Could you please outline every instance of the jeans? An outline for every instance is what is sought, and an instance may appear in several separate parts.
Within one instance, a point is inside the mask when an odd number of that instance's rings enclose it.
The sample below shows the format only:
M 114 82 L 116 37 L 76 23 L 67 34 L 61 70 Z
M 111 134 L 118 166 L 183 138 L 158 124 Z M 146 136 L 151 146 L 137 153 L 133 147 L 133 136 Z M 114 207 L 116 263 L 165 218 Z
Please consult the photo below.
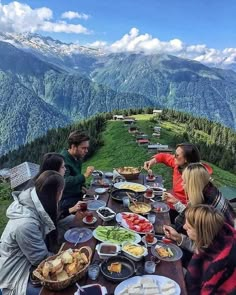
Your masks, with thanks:
M 26 295 L 39 295 L 40 291 L 42 287 L 34 287 L 30 281 L 29 280 L 27 287 Z

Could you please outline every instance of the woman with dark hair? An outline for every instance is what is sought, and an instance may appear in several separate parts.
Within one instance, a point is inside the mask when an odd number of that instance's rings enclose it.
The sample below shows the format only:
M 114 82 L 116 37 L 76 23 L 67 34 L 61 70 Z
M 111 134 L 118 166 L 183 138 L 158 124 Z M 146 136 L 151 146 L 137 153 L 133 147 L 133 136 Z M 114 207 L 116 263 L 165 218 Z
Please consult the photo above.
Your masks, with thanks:
M 47 170 L 53 170 L 59 172 L 64 178 L 66 168 L 65 167 L 64 158 L 61 154 L 52 152 L 51 152 L 43 155 L 42 164 L 41 162 L 40 168 L 38 173 L 34 178 L 34 180 L 36 180 L 40 174 Z
M 159 153 L 155 155 L 152 159 L 144 163 L 144 169 L 149 170 L 155 163 L 162 163 L 169 167 L 173 168 L 173 193 L 174 197 L 180 201 L 181 203 L 186 205 L 188 200 L 183 187 L 182 180 L 182 173 L 185 168 L 191 163 L 200 162 L 200 155 L 199 151 L 196 146 L 190 143 L 181 143 L 176 146 L 176 150 L 174 155 L 166 153 Z M 210 174 L 212 174 L 212 168 L 208 165 L 204 163 L 204 165 Z M 170 202 L 170 206 L 173 210 L 174 208 Z
M 54 152 L 51 152 L 44 154 L 39 170 L 39 171 L 35 177 L 30 181 L 26 188 L 33 187 L 35 184 L 36 179 L 40 176 L 40 174 L 47 170 L 52 170 L 56 171 L 62 175 L 64 177 L 66 170 L 64 159 L 63 155 Z M 70 207 L 71 208 L 63 208 L 63 211 L 60 207 L 60 214 L 59 218 L 61 219 L 67 217 L 68 215 L 76 213 L 80 208 L 80 205 L 81 201 L 78 201 L 75 205 Z M 69 219 L 66 220 L 69 222 Z M 72 215 L 71 218 L 72 220 Z M 60 224 L 61 226 L 61 221 Z
M 32 294 L 27 292 L 27 288 L 31 267 L 36 266 L 44 259 L 50 255 L 49 250 L 45 241 L 46 237 L 52 235 L 52 239 L 56 237 L 57 212 L 58 204 L 61 198 L 64 187 L 64 179 L 60 174 L 54 171 L 45 171 L 37 178 L 34 188 L 30 188 L 22 192 L 17 192 L 13 193 L 14 201 L 7 210 L 6 214 L 9 220 L 1 237 L 0 248 L 0 286 L 3 295 L 21 295 Z M 36 288 L 33 294 L 37 294 Z
M 234 228 L 224 222 L 224 217 L 213 207 L 205 205 L 197 205 L 187 209 L 185 214 L 186 220 L 184 227 L 189 237 L 194 242 L 194 254 L 188 266 L 186 277 L 185 277 L 188 294 L 195 295 L 199 295 L 236 294 L 236 232 Z

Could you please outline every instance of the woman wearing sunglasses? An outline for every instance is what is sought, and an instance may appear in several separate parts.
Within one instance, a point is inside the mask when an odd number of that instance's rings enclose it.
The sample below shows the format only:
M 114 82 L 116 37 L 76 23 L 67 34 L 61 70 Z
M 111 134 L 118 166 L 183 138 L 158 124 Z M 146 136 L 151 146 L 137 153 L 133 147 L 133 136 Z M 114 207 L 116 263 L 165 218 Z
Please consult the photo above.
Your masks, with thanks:
M 144 163 L 144 169 L 149 170 L 154 164 L 161 163 L 172 168 L 173 170 L 173 185 L 172 189 L 173 193 L 173 197 L 179 201 L 183 204 L 186 205 L 188 201 L 183 185 L 182 174 L 183 170 L 190 164 L 193 163 L 200 162 L 200 155 L 199 151 L 196 146 L 190 143 L 182 143 L 177 145 L 176 150 L 174 155 L 167 153 L 159 153 L 155 155 L 152 159 Z M 210 174 L 212 174 L 212 168 L 208 165 L 204 163 L 204 165 Z M 172 202 L 167 202 L 173 210 L 174 208 Z M 171 212 L 173 216 L 175 215 L 172 210 Z

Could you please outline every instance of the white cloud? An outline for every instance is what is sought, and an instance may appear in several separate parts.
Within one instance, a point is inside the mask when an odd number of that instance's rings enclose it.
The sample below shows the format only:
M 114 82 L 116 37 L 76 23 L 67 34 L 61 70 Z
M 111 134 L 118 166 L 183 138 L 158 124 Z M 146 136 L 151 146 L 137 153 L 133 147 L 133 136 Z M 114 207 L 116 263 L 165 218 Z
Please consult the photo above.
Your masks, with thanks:
M 64 12 L 61 16 L 61 18 L 66 19 L 77 19 L 75 18 L 87 20 L 90 16 L 86 14 L 82 13 L 80 13 L 72 11 L 68 11 Z
M 20 3 L 15 1 L 8 4 L 4 5 L 0 3 L 0 25 L 1 31 L 6 32 L 14 32 L 18 33 L 31 32 L 41 31 L 52 32 L 71 33 L 82 34 L 80 33 L 86 34 L 90 33 L 88 29 L 79 24 L 71 24 L 64 22 L 53 21 L 53 14 L 52 10 L 46 7 L 42 7 L 37 9 L 32 9 L 29 5 Z
M 40 30 L 47 32 L 66 33 L 84 34 L 88 34 L 89 32 L 86 28 L 79 24 L 69 24 L 65 22 L 56 22 L 58 23 L 49 22 L 45 21 L 40 27 Z
M 109 45 L 103 41 L 97 41 L 88 45 L 92 47 L 100 48 L 109 52 L 142 52 L 146 54 L 163 54 L 161 53 L 169 54 L 184 58 L 195 60 L 203 63 L 209 65 L 219 66 L 226 67 L 231 64 L 236 62 L 236 48 L 227 48 L 220 50 L 212 48 L 208 48 L 205 44 L 188 45 L 178 39 L 174 39 L 167 41 L 162 41 L 158 39 L 147 33 L 143 34 L 140 34 L 138 28 L 133 28 L 120 39 Z

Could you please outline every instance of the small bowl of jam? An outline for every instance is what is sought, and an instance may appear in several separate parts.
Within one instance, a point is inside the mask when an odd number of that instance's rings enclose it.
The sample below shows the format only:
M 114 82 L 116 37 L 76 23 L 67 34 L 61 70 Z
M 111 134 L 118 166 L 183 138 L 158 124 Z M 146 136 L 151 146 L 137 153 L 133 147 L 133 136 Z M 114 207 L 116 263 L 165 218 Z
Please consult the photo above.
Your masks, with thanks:
M 110 243 L 103 242 L 103 243 L 98 244 L 96 247 L 97 252 L 101 260 L 102 259 L 106 259 L 110 257 L 117 256 L 117 255 L 120 251 L 120 246 Z

